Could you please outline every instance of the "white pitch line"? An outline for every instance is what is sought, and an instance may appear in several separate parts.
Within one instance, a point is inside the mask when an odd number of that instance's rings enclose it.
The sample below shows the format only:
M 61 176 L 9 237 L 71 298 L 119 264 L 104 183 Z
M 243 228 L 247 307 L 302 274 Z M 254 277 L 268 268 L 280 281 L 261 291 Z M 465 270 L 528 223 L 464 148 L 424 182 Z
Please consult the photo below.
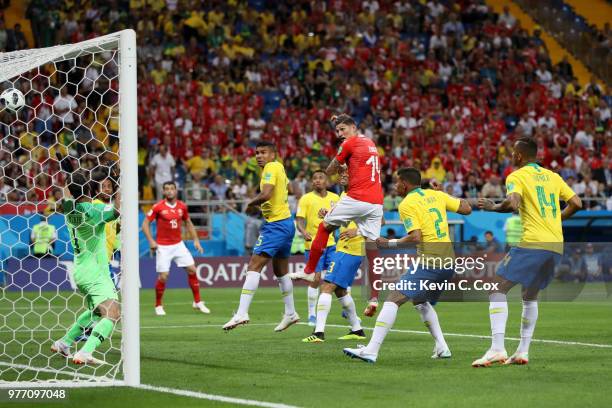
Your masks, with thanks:
M 63 375 L 92 380 L 101 381 L 112 381 L 114 380 L 103 377 L 97 377 L 93 375 L 79 373 L 73 370 L 63 371 L 60 370 L 42 367 L 30 366 L 19 364 L 12 363 L 0 362 L 0 366 L 4 366 L 8 367 L 17 368 L 27 371 L 32 371 Z
M 565 345 L 572 345 L 599 348 L 612 348 L 612 345 L 608 344 L 586 343 L 582 342 L 558 340 L 538 339 L 532 339 L 532 342 Z M 189 328 L 222 327 L 217 324 L 200 324 L 198 325 L 184 325 L 162 326 L 144 326 L 140 329 L 172 329 Z M 491 339 L 491 336 L 459 333 L 444 333 L 445 336 L 486 339 Z M 413 334 L 430 335 L 429 331 L 422 331 L 402 329 L 392 329 L 389 331 L 393 332 Z M 273 326 L 277 323 L 250 323 L 246 326 Z M 347 328 L 348 326 L 332 324 L 327 324 L 326 327 L 343 328 Z M 520 341 L 520 338 L 506 337 L 506 340 L 516 341 Z M 374 328 L 364 327 L 364 329 L 372 331 Z M 305 325 L 308 323 L 298 323 L 298 325 Z
M 43 380 L 35 382 L 28 382 L 24 381 L 16 382 L 12 382 L 8 381 L 4 382 L 0 382 L 0 389 L 11 388 L 13 389 L 18 388 L 28 388 L 32 389 L 39 388 L 82 388 L 105 387 L 125 386 L 124 382 L 120 380 L 116 380 L 103 382 L 77 382 L 66 380 Z
M 556 340 L 538 339 L 533 339 L 530 341 L 534 342 L 554 344 L 565 345 L 574 345 L 599 348 L 612 348 L 612 345 L 608 344 L 585 343 L 581 342 Z M 463 337 L 485 339 L 491 339 L 492 336 L 457 333 L 446 333 L 445 331 L 444 336 Z M 405 330 L 401 329 L 391 329 L 392 332 L 416 334 L 422 334 L 431 335 L 428 331 Z M 333 327 L 344 328 L 348 326 L 340 325 L 325 325 L 328 327 Z M 520 341 L 520 338 L 506 337 L 505 340 Z M 364 327 L 365 330 L 375 330 L 372 328 Z M 306 323 L 298 323 L 302 325 Z
M 612 348 L 612 344 L 604 344 L 557 340 L 541 339 L 532 339 L 532 342 L 563 345 L 571 345 L 598 348 Z M 221 329 L 221 324 L 194 324 L 192 325 L 178 325 L 156 326 L 142 326 L 141 329 L 145 330 L 156 329 L 154 330 L 165 329 L 199 328 L 214 327 Z M 444 333 L 445 336 L 484 339 L 491 339 L 491 336 L 460 333 Z M 422 331 L 402 329 L 390 329 L 391 332 L 414 334 L 427 335 L 431 334 L 427 331 Z M 41 332 L 58 331 L 63 329 L 34 329 L 30 330 L 20 330 L 23 332 Z M 275 326 L 277 323 L 250 323 L 246 326 Z M 326 327 L 343 328 L 349 327 L 347 326 L 331 324 L 327 324 Z M 511 341 L 520 341 L 520 338 L 508 337 L 504 338 Z M 364 327 L 364 330 L 372 330 L 374 328 Z M 300 325 L 305 325 L 308 323 L 297 323 Z
M 153 385 L 142 384 L 137 386 L 134 386 L 134 388 L 167 393 L 176 395 L 222 402 L 233 404 L 264 407 L 273 408 L 297 408 L 296 406 L 255 400 L 230 397 L 199 392 L 172 388 L 155 386 Z

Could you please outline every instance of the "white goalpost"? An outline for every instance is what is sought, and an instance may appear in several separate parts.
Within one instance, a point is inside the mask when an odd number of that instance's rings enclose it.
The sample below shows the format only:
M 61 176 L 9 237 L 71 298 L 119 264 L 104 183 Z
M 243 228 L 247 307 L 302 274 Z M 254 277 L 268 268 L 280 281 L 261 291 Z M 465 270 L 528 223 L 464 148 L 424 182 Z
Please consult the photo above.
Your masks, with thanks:
M 0 54 L 0 92 L 13 88 L 26 100 L 22 107 L 2 106 L 0 112 L 0 248 L 0 388 L 17 387 L 140 385 L 138 174 L 137 146 L 137 77 L 136 36 L 134 30 L 125 30 L 79 43 Z M 113 173 L 121 196 L 120 217 L 116 225 L 117 239 L 107 237 L 109 257 L 118 267 L 111 268 L 121 307 L 121 318 L 110 335 L 93 352 L 104 365 L 77 365 L 49 349 L 55 340 L 59 340 L 87 308 L 87 302 L 76 287 L 73 275 L 74 256 L 65 217 L 59 211 L 65 180 L 59 161 L 69 160 L 77 170 L 93 174 Z M 83 342 L 72 345 L 73 352 L 81 348 Z

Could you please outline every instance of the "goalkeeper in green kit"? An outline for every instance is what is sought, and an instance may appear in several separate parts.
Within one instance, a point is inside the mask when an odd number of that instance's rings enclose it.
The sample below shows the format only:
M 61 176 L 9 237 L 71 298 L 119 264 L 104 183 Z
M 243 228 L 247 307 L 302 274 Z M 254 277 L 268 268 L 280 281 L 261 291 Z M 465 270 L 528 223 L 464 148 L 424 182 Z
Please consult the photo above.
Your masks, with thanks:
M 120 200 L 116 192 L 114 206 L 109 204 L 92 203 L 90 179 L 80 172 L 73 172 L 67 158 L 62 161 L 61 156 L 57 158 L 62 162 L 62 169 L 67 172 L 67 185 L 61 207 L 66 219 L 74 252 L 74 280 L 79 290 L 85 297 L 88 309 L 77 317 L 76 321 L 62 338 L 53 343 L 51 350 L 64 356 L 73 359 L 73 363 L 97 365 L 106 363 L 93 357 L 92 352 L 112 333 L 114 326 L 120 317 L 120 306 L 118 302 L 118 295 L 109 272 L 109 262 L 106 247 L 105 224 L 119 218 Z M 76 338 L 93 325 L 91 334 L 81 349 L 72 356 L 70 349 Z

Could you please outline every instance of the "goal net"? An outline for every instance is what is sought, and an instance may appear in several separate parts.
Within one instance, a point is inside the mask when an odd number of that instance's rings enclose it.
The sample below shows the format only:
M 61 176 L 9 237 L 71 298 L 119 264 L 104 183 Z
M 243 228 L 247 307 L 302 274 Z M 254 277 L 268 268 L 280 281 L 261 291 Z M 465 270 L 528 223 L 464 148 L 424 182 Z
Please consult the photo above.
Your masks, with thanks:
M 25 104 L 16 95 L 14 102 L 21 106 L 1 105 L 0 117 L 0 387 L 61 384 L 104 385 L 122 384 L 135 385 L 139 383 L 138 202 L 136 88 L 136 43 L 134 30 L 123 31 L 74 44 L 0 54 L 0 91 L 16 90 L 24 96 Z M 108 259 L 110 265 L 107 269 L 114 285 L 121 311 L 120 318 L 92 355 L 103 364 L 74 365 L 73 360 L 50 350 L 55 341 L 73 338 L 70 328 L 81 327 L 85 335 L 101 321 L 98 310 L 94 310 L 87 322 L 78 319 L 100 300 L 99 296 L 84 297 L 83 282 L 78 271 L 92 275 L 92 265 L 103 271 L 102 261 Z M 83 176 L 89 188 L 84 188 L 82 197 L 70 197 L 67 186 L 77 172 Z M 119 218 L 111 222 L 104 217 L 104 209 L 112 208 L 117 196 L 121 196 Z M 84 253 L 99 263 L 78 263 L 88 268 L 75 267 L 75 255 Z M 69 346 L 72 354 L 83 348 L 86 342 L 78 338 Z M 92 210 L 85 215 L 79 202 L 87 202 Z M 79 213 L 78 221 L 68 219 L 72 213 Z M 102 236 L 101 245 L 93 243 L 96 236 Z

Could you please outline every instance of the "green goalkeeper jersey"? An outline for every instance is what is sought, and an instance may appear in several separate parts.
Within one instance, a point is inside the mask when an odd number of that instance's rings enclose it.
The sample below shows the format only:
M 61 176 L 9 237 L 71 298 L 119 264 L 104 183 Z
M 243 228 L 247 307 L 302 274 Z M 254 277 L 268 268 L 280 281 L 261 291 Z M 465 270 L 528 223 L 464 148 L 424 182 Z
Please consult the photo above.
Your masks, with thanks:
M 66 219 L 74 252 L 75 266 L 92 262 L 97 263 L 108 264 L 108 257 L 106 247 L 106 241 L 105 224 L 118 218 L 118 214 L 113 205 L 100 203 L 84 202 L 77 203 L 73 200 L 64 200 L 62 206 Z

